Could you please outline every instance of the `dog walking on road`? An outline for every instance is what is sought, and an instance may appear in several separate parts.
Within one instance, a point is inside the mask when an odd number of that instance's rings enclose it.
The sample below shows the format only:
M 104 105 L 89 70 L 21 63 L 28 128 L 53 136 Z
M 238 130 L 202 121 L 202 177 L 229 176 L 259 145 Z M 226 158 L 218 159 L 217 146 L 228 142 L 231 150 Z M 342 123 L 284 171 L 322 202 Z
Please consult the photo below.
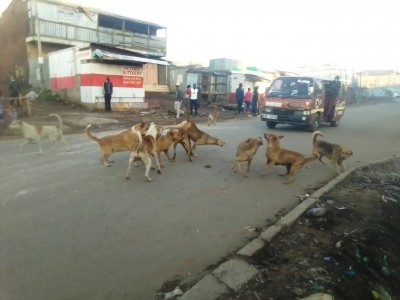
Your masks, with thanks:
M 28 144 L 38 144 L 38 155 L 42 154 L 42 150 L 41 143 L 42 139 L 48 138 L 55 143 L 51 150 L 55 149 L 58 143 L 63 143 L 67 147 L 66 151 L 70 151 L 70 147 L 63 137 L 62 128 L 62 121 L 61 117 L 57 114 L 50 114 L 49 117 L 56 117 L 58 120 L 58 125 L 35 126 L 22 121 L 18 120 L 13 121 L 9 126 L 10 129 L 20 130 L 24 136 L 25 140 L 20 146 L 19 152 L 22 152 L 25 145 Z

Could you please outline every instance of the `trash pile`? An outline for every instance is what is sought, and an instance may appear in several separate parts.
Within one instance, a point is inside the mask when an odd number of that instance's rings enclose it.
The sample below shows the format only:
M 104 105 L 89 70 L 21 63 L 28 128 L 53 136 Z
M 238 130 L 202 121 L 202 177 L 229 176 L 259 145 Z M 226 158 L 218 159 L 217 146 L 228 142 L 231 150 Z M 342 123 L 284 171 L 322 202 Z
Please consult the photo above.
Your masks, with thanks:
M 302 215 L 294 226 L 278 237 L 256 255 L 247 261 L 261 272 L 241 290 L 220 297 L 219 300 L 238 299 L 326 299 L 344 300 L 375 299 L 385 300 L 400 299 L 400 224 L 400 158 L 395 158 L 385 163 L 357 170 L 331 191 L 325 195 Z

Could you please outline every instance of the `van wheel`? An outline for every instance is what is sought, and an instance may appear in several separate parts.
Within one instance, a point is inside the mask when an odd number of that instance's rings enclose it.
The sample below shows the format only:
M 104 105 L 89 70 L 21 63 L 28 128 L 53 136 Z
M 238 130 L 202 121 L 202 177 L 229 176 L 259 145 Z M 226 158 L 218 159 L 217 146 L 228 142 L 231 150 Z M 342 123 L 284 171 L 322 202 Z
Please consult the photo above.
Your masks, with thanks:
M 266 121 L 266 124 L 268 128 L 273 129 L 276 127 L 277 123 L 276 122 Z
M 336 121 L 331 121 L 330 124 L 331 127 L 337 127 L 339 125 L 339 121 L 338 120 Z
M 315 115 L 317 116 L 312 117 L 311 122 L 308 127 L 308 131 L 313 132 L 317 131 L 319 128 L 320 123 L 319 119 L 319 115 Z

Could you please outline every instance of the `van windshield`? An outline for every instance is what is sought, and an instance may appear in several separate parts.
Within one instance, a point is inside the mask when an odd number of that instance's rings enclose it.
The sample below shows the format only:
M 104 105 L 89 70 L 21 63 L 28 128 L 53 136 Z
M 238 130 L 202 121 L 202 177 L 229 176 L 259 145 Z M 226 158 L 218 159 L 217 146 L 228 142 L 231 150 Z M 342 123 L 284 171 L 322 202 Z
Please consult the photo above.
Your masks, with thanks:
M 313 79 L 308 77 L 279 77 L 274 80 L 270 88 L 268 93 L 268 97 L 290 98 L 299 99 L 305 99 L 309 98 L 313 93 Z

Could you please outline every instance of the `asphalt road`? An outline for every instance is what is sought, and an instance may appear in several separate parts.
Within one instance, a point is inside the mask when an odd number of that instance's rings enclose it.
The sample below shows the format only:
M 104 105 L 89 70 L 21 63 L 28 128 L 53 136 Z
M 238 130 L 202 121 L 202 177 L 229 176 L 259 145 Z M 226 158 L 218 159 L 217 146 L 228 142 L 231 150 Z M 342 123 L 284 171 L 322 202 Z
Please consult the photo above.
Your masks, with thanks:
M 152 299 L 165 281 L 182 278 L 194 280 L 204 269 L 244 246 L 256 234 L 245 229 L 246 226 L 265 226 L 277 211 L 288 211 L 298 203 L 297 194 L 304 194 L 304 188 L 318 186 L 336 176 L 330 164 L 313 163 L 296 174 L 293 184 L 283 185 L 284 178 L 276 175 L 284 171 L 284 167 L 277 167 L 264 177 L 258 177 L 265 164 L 265 144 L 260 147 L 253 164 L 250 177 L 246 179 L 234 174 L 231 169 L 237 145 L 249 137 L 263 136 L 265 132 L 283 134 L 282 146 L 307 154 L 311 148 L 311 133 L 285 125 L 279 125 L 272 131 L 256 117 L 247 120 L 221 122 L 211 128 L 200 124 L 201 129 L 226 141 L 226 146 L 200 146 L 194 162 L 189 162 L 179 145 L 176 163 L 171 163 L 163 156 L 165 167 L 161 176 L 152 170 L 153 183 L 144 181 L 144 167 L 133 168 L 130 181 L 125 179 L 129 153 L 113 154 L 114 164 L 108 168 L 99 163 L 100 155 L 97 144 L 82 134 L 67 136 L 72 148 L 72 152 L 64 152 L 60 149 L 49 153 L 50 144 L 46 141 L 43 145 L 44 155 L 36 155 L 37 145 L 28 145 L 24 153 L 18 153 L 18 147 L 22 140 L 1 141 L 0 256 L 0 299 L 8 300 L 79 299 L 86 300 L 111 299 Z M 320 128 L 327 140 L 348 145 L 355 153 L 347 162 L 349 168 L 366 162 L 385 158 L 400 154 L 400 103 L 349 107 L 337 129 L 325 125 Z

